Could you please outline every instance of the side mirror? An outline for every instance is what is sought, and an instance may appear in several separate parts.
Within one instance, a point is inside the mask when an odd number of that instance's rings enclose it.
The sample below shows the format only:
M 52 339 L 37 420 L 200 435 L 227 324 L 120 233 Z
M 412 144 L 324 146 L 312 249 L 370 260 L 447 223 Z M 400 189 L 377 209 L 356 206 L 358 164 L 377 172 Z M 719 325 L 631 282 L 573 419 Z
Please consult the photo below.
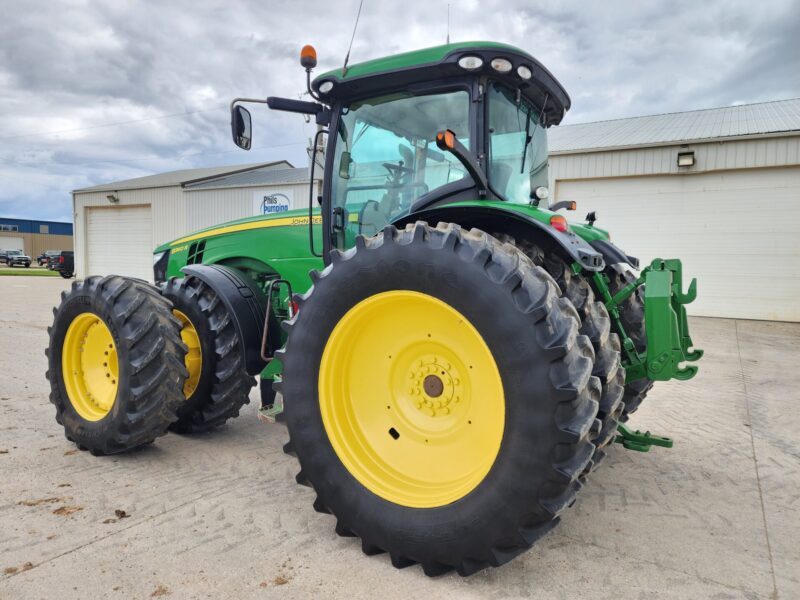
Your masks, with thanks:
M 247 109 L 240 105 L 233 106 L 231 114 L 231 128 L 233 141 L 239 147 L 248 151 L 251 147 L 252 136 L 251 129 L 251 115 Z
M 348 179 L 351 177 L 351 173 L 353 162 L 350 151 L 343 151 L 341 155 L 339 171 L 339 177 L 342 179 Z

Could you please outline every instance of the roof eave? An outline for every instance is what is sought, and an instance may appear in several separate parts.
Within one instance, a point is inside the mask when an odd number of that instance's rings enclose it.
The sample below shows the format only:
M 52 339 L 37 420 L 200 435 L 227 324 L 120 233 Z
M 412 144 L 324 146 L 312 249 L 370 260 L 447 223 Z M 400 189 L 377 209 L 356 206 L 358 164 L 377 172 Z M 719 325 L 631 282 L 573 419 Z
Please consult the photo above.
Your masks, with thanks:
M 282 159 L 281 160 L 259 163 L 242 168 L 199 178 L 154 184 L 146 185 L 129 186 L 127 187 L 118 185 L 127 180 L 72 190 L 72 194 L 81 193 L 93 193 L 109 191 L 128 190 L 153 189 L 165 188 L 178 186 L 181 187 L 205 181 L 217 179 L 276 165 L 276 164 L 285 163 L 291 168 L 295 168 L 288 160 Z
M 232 171 L 227 171 L 221 174 L 213 175 L 180 182 L 181 187 L 184 187 L 202 182 L 215 180 L 240 174 L 260 169 L 282 163 L 286 163 L 290 169 L 295 167 L 288 161 L 284 159 L 276 161 L 273 161 Z

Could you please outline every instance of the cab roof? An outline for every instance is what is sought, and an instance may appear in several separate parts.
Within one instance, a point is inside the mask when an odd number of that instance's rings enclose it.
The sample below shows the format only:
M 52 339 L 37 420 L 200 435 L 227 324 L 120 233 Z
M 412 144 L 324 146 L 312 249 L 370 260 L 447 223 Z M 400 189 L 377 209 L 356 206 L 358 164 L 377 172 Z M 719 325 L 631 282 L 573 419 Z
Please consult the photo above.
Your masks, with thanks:
M 513 46 L 496 42 L 474 41 L 447 44 L 375 59 L 326 72 L 316 77 L 311 85 L 325 102 L 346 101 L 407 86 L 416 83 L 431 82 L 448 78 L 467 75 L 490 75 L 516 88 L 539 108 L 544 105 L 544 114 L 547 125 L 557 125 L 572 103 L 567 92 L 554 76 L 538 61 L 525 51 Z M 458 60 L 465 56 L 478 56 L 484 61 L 479 69 L 469 70 L 459 67 Z M 496 58 L 506 58 L 514 66 L 509 73 L 501 73 L 492 68 L 490 62 Z M 517 70 L 522 65 L 531 71 L 530 79 L 522 79 Z M 319 86 L 326 81 L 333 83 L 333 88 L 326 93 L 319 92 Z

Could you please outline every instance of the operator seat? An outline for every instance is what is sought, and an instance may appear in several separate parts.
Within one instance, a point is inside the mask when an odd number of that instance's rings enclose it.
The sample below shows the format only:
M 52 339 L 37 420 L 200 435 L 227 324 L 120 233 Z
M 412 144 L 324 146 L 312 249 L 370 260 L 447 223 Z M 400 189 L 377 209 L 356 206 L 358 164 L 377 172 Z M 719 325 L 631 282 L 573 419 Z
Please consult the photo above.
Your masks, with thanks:
M 492 164 L 490 177 L 493 184 L 493 189 L 500 190 L 507 190 L 509 183 L 514 172 L 513 167 L 509 164 L 502 162 L 497 162 L 497 161 Z
M 390 221 L 391 201 L 387 192 L 380 202 L 373 200 L 369 200 L 362 205 L 358 218 L 359 226 L 359 233 L 369 236 L 374 235 L 381 231 Z
M 382 230 L 390 221 L 392 214 L 397 212 L 397 205 L 399 189 L 385 193 L 380 201 L 369 200 L 361 207 L 358 220 L 360 226 L 359 233 L 366 235 L 374 235 Z M 393 167 L 399 171 L 394 173 L 390 170 L 389 183 L 398 183 L 402 180 L 401 169 L 406 165 L 413 165 L 414 157 L 412 150 L 403 144 L 398 144 L 398 152 L 400 156 L 399 164 Z M 387 168 L 395 163 L 384 163 Z M 411 171 L 406 167 L 406 172 Z

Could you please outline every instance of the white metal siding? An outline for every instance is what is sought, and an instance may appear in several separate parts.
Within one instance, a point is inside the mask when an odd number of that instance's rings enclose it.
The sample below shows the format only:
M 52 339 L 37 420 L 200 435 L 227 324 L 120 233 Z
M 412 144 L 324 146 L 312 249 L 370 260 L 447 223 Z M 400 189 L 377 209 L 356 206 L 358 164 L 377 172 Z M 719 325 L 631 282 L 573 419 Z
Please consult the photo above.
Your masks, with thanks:
M 253 195 L 255 191 L 270 189 L 291 189 L 293 193 L 293 202 L 291 208 L 305 208 L 308 204 L 308 184 L 293 184 L 279 185 L 265 186 L 195 190 L 184 190 L 186 213 L 186 233 L 212 226 L 232 220 L 254 215 L 253 202 Z
M 107 207 L 89 207 L 86 212 L 87 266 L 88 275 L 96 275 L 119 274 L 152 281 L 152 249 L 153 243 L 151 209 L 149 205 L 139 206 Z
M 676 145 L 608 151 L 564 153 L 552 153 L 549 158 L 550 187 L 553 191 L 558 180 L 603 177 L 618 177 L 663 174 L 679 174 L 720 170 L 744 169 L 794 165 L 800 164 L 800 136 L 792 136 L 718 142 L 696 143 L 683 146 Z M 688 168 L 677 168 L 677 153 L 694 150 L 696 162 L 695 166 Z
M 83 278 L 94 273 L 89 270 L 87 244 L 92 243 L 93 235 L 88 231 L 86 222 L 89 212 L 95 208 L 119 211 L 131 206 L 150 206 L 151 238 L 147 245 L 137 248 L 138 260 L 143 264 L 145 260 L 152 266 L 152 250 L 159 245 L 203 228 L 253 215 L 253 191 L 274 187 L 278 189 L 292 188 L 295 208 L 307 208 L 308 184 L 283 185 L 236 188 L 224 188 L 209 190 L 185 190 L 179 186 L 143 189 L 91 192 L 77 192 L 74 198 L 75 245 L 77 277 Z M 119 199 L 118 203 L 110 203 L 106 197 L 113 192 Z M 149 270 L 147 280 L 153 276 Z
M 800 320 L 800 167 L 742 170 L 700 174 L 590 179 L 557 182 L 558 199 L 577 200 L 580 218 L 591 209 L 598 212 L 598 226 L 610 231 L 613 242 L 646 264 L 654 258 L 682 258 L 686 278 L 698 277 L 698 299 L 687 308 L 690 314 L 709 316 L 790 321 Z

